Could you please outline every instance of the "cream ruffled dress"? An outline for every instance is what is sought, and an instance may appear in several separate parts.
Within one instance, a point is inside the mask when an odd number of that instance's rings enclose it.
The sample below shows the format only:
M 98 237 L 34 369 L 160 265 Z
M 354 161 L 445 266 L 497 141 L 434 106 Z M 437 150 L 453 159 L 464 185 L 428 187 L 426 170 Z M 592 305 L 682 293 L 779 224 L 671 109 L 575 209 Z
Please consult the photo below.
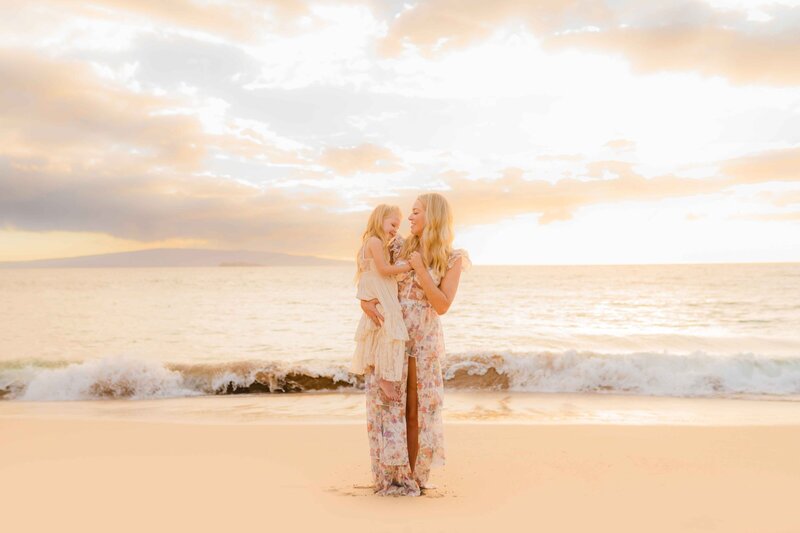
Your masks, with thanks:
M 398 298 L 398 286 L 394 276 L 383 276 L 378 272 L 373 258 L 365 258 L 363 245 L 358 256 L 358 266 L 360 275 L 356 297 L 361 300 L 379 299 L 378 309 L 384 317 L 383 325 L 379 327 L 363 312 L 354 337 L 356 346 L 349 371 L 355 374 L 364 374 L 367 369 L 372 366 L 377 377 L 392 381 L 399 381 L 402 376 L 406 344 L 409 339 Z

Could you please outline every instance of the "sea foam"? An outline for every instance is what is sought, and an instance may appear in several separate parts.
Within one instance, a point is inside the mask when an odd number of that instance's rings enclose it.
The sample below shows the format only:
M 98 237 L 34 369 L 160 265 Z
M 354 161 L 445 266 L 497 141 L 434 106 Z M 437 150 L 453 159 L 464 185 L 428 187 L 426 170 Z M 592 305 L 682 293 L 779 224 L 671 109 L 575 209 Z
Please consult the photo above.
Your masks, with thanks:
M 698 352 L 687 355 L 651 352 L 615 354 L 569 350 L 520 353 L 471 353 L 448 355 L 441 366 L 447 389 L 564 393 L 608 393 L 655 396 L 699 397 L 733 397 L 739 395 L 761 395 L 765 398 L 800 396 L 800 358 L 780 358 L 746 353 L 722 356 Z M 347 361 L 310 360 L 295 362 L 244 360 L 214 363 L 164 363 L 127 356 L 110 356 L 86 361 L 57 363 L 41 361 L 0 363 L 0 398 L 30 400 L 135 399 L 223 394 L 276 393 L 305 393 L 317 391 L 357 391 L 363 389 L 363 377 L 349 373 Z

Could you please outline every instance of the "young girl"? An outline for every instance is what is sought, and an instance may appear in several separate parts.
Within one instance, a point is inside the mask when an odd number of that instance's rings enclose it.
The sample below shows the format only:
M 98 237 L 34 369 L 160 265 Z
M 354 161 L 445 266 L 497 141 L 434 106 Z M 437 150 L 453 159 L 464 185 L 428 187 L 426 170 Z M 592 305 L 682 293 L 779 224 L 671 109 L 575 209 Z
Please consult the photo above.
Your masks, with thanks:
M 379 386 L 388 400 L 395 401 L 400 398 L 399 385 L 403 368 L 406 342 L 409 338 L 398 299 L 395 275 L 411 271 L 410 265 L 394 266 L 389 264 L 389 245 L 396 236 L 401 220 L 400 208 L 396 206 L 381 204 L 373 210 L 368 220 L 357 256 L 357 268 L 356 279 L 358 283 L 357 298 L 363 300 L 379 299 L 379 310 L 384 317 L 382 325 L 378 326 L 363 312 L 356 331 L 355 338 L 357 342 L 349 372 L 363 375 L 371 366 L 379 380 Z

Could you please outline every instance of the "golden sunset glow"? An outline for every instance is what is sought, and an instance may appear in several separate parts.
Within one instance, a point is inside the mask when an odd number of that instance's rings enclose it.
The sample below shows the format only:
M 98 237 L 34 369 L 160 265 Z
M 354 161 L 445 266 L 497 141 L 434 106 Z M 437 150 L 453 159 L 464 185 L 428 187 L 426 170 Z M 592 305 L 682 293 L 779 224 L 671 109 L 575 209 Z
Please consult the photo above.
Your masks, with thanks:
M 0 262 L 63 257 L 165 247 L 246 249 L 351 259 L 370 208 L 380 202 L 398 203 L 406 216 L 417 194 L 433 190 L 444 193 L 455 208 L 458 246 L 468 248 L 476 264 L 577 264 L 800 261 L 800 1 L 707 1 L 622 3 L 434 0 L 403 4 L 386 0 L 94 1 L 43 0 L 0 7 L 0 117 Z

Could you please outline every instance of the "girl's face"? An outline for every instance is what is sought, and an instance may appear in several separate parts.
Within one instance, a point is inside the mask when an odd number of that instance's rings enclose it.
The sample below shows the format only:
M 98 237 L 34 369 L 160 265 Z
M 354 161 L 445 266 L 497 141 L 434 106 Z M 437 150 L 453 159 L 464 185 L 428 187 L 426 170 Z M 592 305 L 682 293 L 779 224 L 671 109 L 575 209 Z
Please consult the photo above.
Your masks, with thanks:
M 390 215 L 384 219 L 383 224 L 383 230 L 386 235 L 391 239 L 395 237 L 399 229 L 400 223 L 400 217 L 395 215 Z
M 412 207 L 409 217 L 411 233 L 418 236 L 421 236 L 426 223 L 425 210 L 420 200 L 416 200 Z

